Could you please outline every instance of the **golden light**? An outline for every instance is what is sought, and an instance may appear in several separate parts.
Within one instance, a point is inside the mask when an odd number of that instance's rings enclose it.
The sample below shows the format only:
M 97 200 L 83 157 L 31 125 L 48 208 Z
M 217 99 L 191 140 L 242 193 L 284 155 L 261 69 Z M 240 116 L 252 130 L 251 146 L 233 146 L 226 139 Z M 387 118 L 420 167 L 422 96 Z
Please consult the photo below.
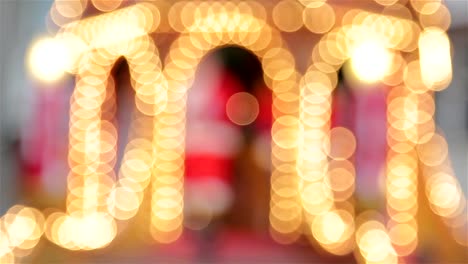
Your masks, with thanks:
M 439 6 L 435 11 L 434 13 L 426 14 L 420 13 L 419 16 L 419 20 L 420 24 L 423 28 L 436 27 L 441 29 L 445 31 L 449 29 L 451 22 L 451 17 L 450 13 L 448 9 L 445 5 L 439 5 Z
M 423 82 L 432 90 L 441 90 L 447 87 L 447 86 L 451 80 L 452 74 L 452 69 L 450 49 L 450 43 L 448 37 L 444 31 L 440 29 L 430 27 L 432 28 L 426 28 L 421 34 L 419 38 L 419 49 L 421 73 Z
M 368 228 L 364 225 L 357 231 L 363 234 L 357 238 L 357 242 L 361 255 L 365 259 L 366 263 L 398 263 L 398 257 L 395 251 L 390 242 L 390 239 L 387 233 L 384 229 L 380 229 Z
M 391 67 L 392 59 L 392 54 L 385 46 L 382 42 L 376 39 L 370 39 L 368 40 L 364 40 L 356 45 L 351 52 L 351 66 L 353 71 L 360 80 L 367 83 L 374 83 L 382 80 L 388 72 Z
M 312 227 L 312 231 L 317 238 L 324 244 L 329 244 L 336 243 L 341 240 L 347 228 L 347 223 L 344 222 L 340 216 L 340 215 L 334 212 L 329 212 L 314 219 Z
M 420 26 L 414 22 L 411 11 L 399 0 L 374 0 L 385 7 L 381 15 L 356 9 L 345 12 L 341 21 L 334 21 L 341 11 L 324 0 L 284 0 L 267 9 L 261 2 L 202 2 L 178 1 L 169 10 L 168 3 L 141 3 L 122 8 L 123 1 L 83 0 L 68 1 L 56 0 L 50 11 L 51 19 L 61 28 L 55 38 L 43 38 L 34 43 L 29 53 L 28 64 L 32 74 L 40 80 L 48 82 L 57 81 L 67 72 L 77 74 L 76 85 L 70 107 L 68 195 L 66 213 L 53 213 L 48 216 L 45 232 L 47 239 L 60 246 L 72 250 L 91 250 L 107 246 L 118 234 L 116 220 L 125 221 L 135 216 L 143 201 L 145 189 L 149 187 L 151 234 L 157 242 L 170 243 L 179 238 L 184 227 L 184 169 L 187 91 L 193 83 L 197 65 L 209 51 L 223 45 L 239 45 L 254 52 L 261 60 L 265 82 L 273 91 L 272 109 L 274 120 L 271 131 L 271 168 L 270 234 L 279 243 L 292 243 L 303 233 L 310 235 L 328 252 L 341 256 L 354 250 L 359 262 L 366 263 L 399 263 L 399 257 L 411 254 L 418 246 L 418 205 L 419 173 L 423 174 L 427 199 L 431 210 L 447 222 L 457 243 L 466 243 L 457 232 L 467 224 L 460 220 L 466 207 L 466 199 L 450 167 L 447 143 L 441 134 L 435 133 L 435 101 L 431 90 L 437 91 L 446 88 L 452 77 L 450 42 L 445 31 L 449 23 L 449 12 L 440 0 L 430 1 L 409 0 L 419 19 Z M 332 93 L 338 82 L 337 71 L 349 57 L 354 74 L 362 81 L 368 83 L 382 82 L 393 87 L 387 98 L 387 141 L 388 147 L 385 175 L 387 227 L 379 221 L 367 219 L 362 223 L 355 218 L 353 197 L 356 172 L 353 162 L 357 142 L 351 130 L 341 127 L 331 129 Z M 16 261 L 15 249 L 33 249 L 42 234 L 43 216 L 37 210 L 15 206 L 0 219 L 0 261 Z M 128 142 L 118 171 L 114 171 L 117 158 L 117 143 L 120 139 L 116 127 L 116 102 L 115 83 L 110 73 L 118 57 L 124 57 L 129 65 L 131 84 L 135 91 L 135 111 L 132 115 Z M 303 76 L 296 68 L 295 58 L 278 30 L 292 33 L 304 26 L 313 33 L 324 34 L 312 50 L 311 62 Z M 241 92 L 234 95 L 227 101 L 226 114 L 230 120 L 239 125 L 248 125 L 255 121 L 259 111 L 259 104 L 253 95 Z M 162 63 L 157 47 L 149 34 L 172 29 L 159 27 L 160 22 L 180 33 Z M 108 13 L 80 20 L 88 4 L 93 4 L 99 11 Z M 212 215 L 208 213 L 201 223 L 185 222 L 185 226 L 200 230 L 210 221 Z
M 325 4 L 327 0 L 299 0 L 300 3 L 306 7 L 311 8 L 316 8 L 320 7 Z
M 398 0 L 373 0 L 376 2 L 381 5 L 386 6 L 392 6 L 398 2 Z
M 277 3 L 272 12 L 273 21 L 278 28 L 283 31 L 288 32 L 293 32 L 299 30 L 303 25 L 301 17 L 303 6 L 296 1 L 290 0 L 284 0 Z
M 36 209 L 31 208 L 20 205 L 15 205 L 8 210 L 5 215 L 0 218 L 0 263 L 12 263 L 30 254 L 32 250 L 38 243 L 44 231 L 44 218 L 41 212 Z
M 332 6 L 324 2 L 320 7 L 305 8 L 302 15 L 303 22 L 307 29 L 314 33 L 321 34 L 325 33 L 331 30 L 335 23 L 335 12 Z
M 417 0 L 411 0 L 409 1 L 411 5 L 418 13 L 425 14 L 433 14 L 442 4 L 442 0 L 423 1 Z
M 103 12 L 107 12 L 112 11 L 116 9 L 122 4 L 123 0 L 91 0 L 92 4 L 96 7 L 95 8 Z
M 68 47 L 63 44 L 66 44 L 57 39 L 49 37 L 45 37 L 35 41 L 28 54 L 28 63 L 31 73 L 38 79 L 42 81 L 49 82 L 57 81 L 63 77 L 71 62 L 71 59 L 68 51 Z

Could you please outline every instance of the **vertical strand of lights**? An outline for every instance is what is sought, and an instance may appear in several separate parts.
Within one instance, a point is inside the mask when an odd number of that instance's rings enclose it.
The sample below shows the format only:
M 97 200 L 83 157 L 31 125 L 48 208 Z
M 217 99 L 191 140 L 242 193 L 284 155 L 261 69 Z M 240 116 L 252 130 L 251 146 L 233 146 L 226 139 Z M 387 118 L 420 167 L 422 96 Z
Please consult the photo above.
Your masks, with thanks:
M 132 40 L 155 30 L 159 22 L 159 11 L 149 4 L 138 4 L 132 7 L 65 25 L 57 35 L 54 41 L 61 52 L 67 52 L 62 70 L 77 74 L 77 83 L 71 101 L 68 163 L 70 167 L 67 184 L 67 213 L 58 212 L 49 215 L 46 222 L 38 210 L 14 206 L 0 219 L 0 260 L 13 263 L 16 257 L 26 256 L 37 243 L 43 231 L 42 226 L 46 226 L 46 235 L 49 240 L 65 248 L 76 250 L 82 249 L 89 250 L 105 246 L 112 241 L 116 234 L 115 220 L 107 214 L 107 197 L 111 189 L 115 176 L 113 170 L 116 159 L 116 148 L 117 134 L 114 122 L 114 115 L 116 110 L 114 84 L 109 72 L 116 58 L 124 54 L 116 54 L 115 48 L 127 52 Z M 72 19 L 80 18 L 88 1 L 76 1 L 70 2 L 58 1 L 52 8 L 63 16 Z M 124 200 L 124 192 L 114 196 Z M 153 102 L 150 105 L 159 105 L 151 110 L 161 108 L 160 104 Z M 58 22 L 54 20 L 57 25 L 64 25 L 64 20 Z M 136 53 L 140 51 L 137 46 Z M 114 46 L 108 50 L 108 46 Z
M 348 201 L 354 192 L 354 166 L 349 160 L 353 154 L 356 146 L 354 137 L 351 132 L 343 128 L 335 128 L 331 134 L 330 127 L 332 92 L 337 84 L 337 76 L 336 71 L 347 57 L 345 43 L 341 43 L 343 36 L 339 30 L 330 33 L 322 38 L 314 48 L 312 54 L 313 64 L 309 68 L 301 81 L 300 132 L 299 154 L 297 166 L 300 178 L 301 198 L 305 219 L 307 233 L 311 233 L 323 248 L 334 254 L 340 255 L 348 253 L 353 249 L 354 243 L 353 239 L 354 227 L 354 205 Z M 336 143 L 332 141 L 342 139 L 346 138 L 344 144 Z M 338 51 L 332 55 L 328 50 Z M 337 182 L 338 177 L 344 181 Z
M 153 147 L 157 154 L 153 168 L 151 208 L 151 233 L 154 239 L 162 243 L 169 243 L 177 239 L 181 234 L 183 226 L 184 190 L 184 170 L 185 150 L 186 92 L 191 83 L 191 76 L 194 72 L 193 65 L 197 65 L 202 54 L 196 50 L 190 42 L 192 36 L 185 35 L 178 38 L 171 46 L 162 74 L 167 81 L 167 105 L 155 121 Z
M 355 217 L 353 197 L 355 186 L 355 168 L 353 162 L 353 158 L 356 148 L 356 140 L 352 132 L 346 128 L 342 127 L 336 127 L 330 130 L 330 146 L 328 152 L 329 159 L 327 176 L 324 183 L 332 190 L 335 208 L 324 215 L 320 215 L 314 222 L 312 227 L 312 231 L 315 237 L 327 251 L 337 255 L 344 255 L 351 252 L 354 246 L 353 234 L 355 230 L 354 215 Z M 321 229 L 313 228 L 316 221 L 321 223 Z
M 70 148 L 69 155 L 70 175 L 68 181 L 67 214 L 53 215 L 48 223 L 52 230 L 47 236 L 51 241 L 63 247 L 71 249 L 93 249 L 105 246 L 113 240 L 116 234 L 116 224 L 114 218 L 124 220 L 134 216 L 142 200 L 142 191 L 149 181 L 150 169 L 154 161 L 151 145 L 152 138 L 147 139 L 147 126 L 137 133 L 129 140 L 119 173 L 119 181 L 115 182 L 117 130 L 112 120 L 116 109 L 114 80 L 110 77 L 110 71 L 116 60 L 123 55 L 129 62 L 132 85 L 136 92 L 135 101 L 137 111 L 131 126 L 141 121 L 140 114 L 153 117 L 164 108 L 166 93 L 156 49 L 152 41 L 145 33 L 152 30 L 158 23 L 158 12 L 153 12 L 145 5 L 139 5 L 106 16 L 107 20 L 99 17 L 94 20 L 75 24 L 64 30 L 75 37 L 70 41 L 77 41 L 81 36 L 83 44 L 87 43 L 88 47 L 81 50 L 83 54 L 77 56 L 77 82 L 72 99 L 70 126 Z M 104 25 L 109 25 L 108 31 L 100 31 Z M 113 34 L 118 27 L 122 34 Z M 89 26 L 97 23 L 96 28 Z
M 154 137 L 153 136 L 153 130 L 157 121 L 157 117 L 165 107 L 167 98 L 166 83 L 162 73 L 161 64 L 157 50 L 152 40 L 149 36 L 143 36 L 132 40 L 125 44 L 130 48 L 122 52 L 128 62 L 132 87 L 135 91 L 135 109 L 130 126 L 130 131 L 121 166 L 118 173 L 119 178 L 112 190 L 111 195 L 108 200 L 108 208 L 110 213 L 116 218 L 122 220 L 128 219 L 134 216 L 142 202 L 143 196 L 143 192 L 151 180 L 152 168 L 154 164 L 156 152 L 153 148 Z
M 157 154 L 153 168 L 151 208 L 151 233 L 154 239 L 162 243 L 170 243 L 179 237 L 182 231 L 183 213 L 183 191 L 185 131 L 185 95 L 179 88 L 180 83 L 175 81 L 172 83 L 168 77 L 168 84 L 167 103 L 166 107 L 160 114 L 155 122 L 153 133 L 154 140 L 153 147 Z M 167 68 L 165 68 L 165 74 L 167 79 Z
M 295 59 L 289 51 L 278 33 L 269 27 L 263 26 L 263 20 L 252 20 L 254 28 L 261 27 L 253 32 L 258 32 L 259 39 L 250 46 L 252 50 L 257 51 L 262 60 L 264 79 L 273 92 L 273 124 L 271 130 L 271 160 L 272 164 L 271 171 L 270 211 L 269 218 L 271 227 L 270 232 L 273 238 L 280 243 L 292 243 L 300 236 L 302 223 L 302 212 L 299 194 L 299 184 L 296 167 L 299 126 L 299 83 L 300 76 L 295 69 Z
M 423 177 L 425 184 L 425 193 L 427 198 L 432 212 L 441 217 L 449 229 L 456 242 L 461 245 L 468 246 L 468 239 L 466 235 L 468 229 L 467 206 L 467 202 L 460 185 L 455 176 L 452 167 L 448 153 L 448 145 L 444 137 L 436 132 L 430 140 L 418 146 L 417 150 L 420 163 L 422 167 Z
M 355 234 L 356 240 L 356 245 L 355 256 L 359 264 L 390 264 L 405 263 L 398 259 L 398 255 L 392 243 L 389 233 L 384 224 L 383 225 L 381 219 L 365 219 L 375 213 L 371 211 L 362 213 L 358 218 L 356 222 L 363 222 L 359 224 Z M 376 218 L 382 218 L 381 216 Z
M 387 226 L 391 240 L 396 251 L 401 256 L 405 256 L 411 254 L 416 248 L 418 241 L 417 233 L 418 228 L 416 219 L 416 215 L 418 210 L 418 177 L 419 171 L 417 154 L 415 148 L 419 141 L 424 138 L 419 123 L 422 121 L 417 117 L 423 115 L 419 112 L 418 99 L 425 94 L 418 95 L 412 92 L 404 86 L 392 88 L 387 100 L 387 141 L 388 147 L 387 156 L 386 179 L 386 192 L 387 212 L 389 219 Z M 426 131 L 428 134 L 432 131 Z
M 283 43 L 278 33 L 273 34 L 272 29 L 253 14 L 252 7 L 243 3 L 236 5 L 229 3 L 207 3 L 196 8 L 192 25 L 187 25 L 188 34 L 182 35 L 172 46 L 164 70 L 169 86 L 169 103 L 173 105 L 167 107 L 168 118 L 166 122 L 181 122 L 173 138 L 183 143 L 185 127 L 184 113 L 185 109 L 186 89 L 192 84 L 194 69 L 192 65 L 197 65 L 203 55 L 214 47 L 227 44 L 236 44 L 246 47 L 261 57 L 266 81 L 273 90 L 273 112 L 276 119 L 272 129 L 272 156 L 273 162 L 272 181 L 272 192 L 270 218 L 273 235 L 279 242 L 291 242 L 297 237 L 301 219 L 301 210 L 298 201 L 297 183 L 294 164 L 296 152 L 298 94 L 297 89 L 297 73 L 292 55 L 282 47 Z M 172 149 L 167 146 L 157 146 L 169 152 L 173 158 L 183 160 L 183 145 Z M 183 168 L 177 166 L 178 170 L 172 181 L 181 184 Z M 182 203 L 181 197 L 172 198 L 173 204 Z M 173 123 L 161 124 L 164 127 L 173 126 Z M 159 131 L 165 130 L 160 127 Z
M 263 22 L 254 22 L 253 24 L 260 24 L 259 38 L 250 48 L 257 51 L 262 59 L 264 79 L 273 92 L 273 104 L 272 108 L 274 121 L 271 130 L 271 152 L 272 170 L 271 174 L 270 211 L 269 217 L 271 229 L 271 234 L 276 241 L 282 243 L 292 243 L 301 235 L 302 217 L 302 212 L 299 189 L 299 180 L 296 165 L 298 155 L 299 117 L 300 99 L 299 88 L 299 81 L 301 77 L 295 69 L 295 59 L 289 51 L 278 33 L 269 27 L 262 26 Z
M 106 199 L 115 177 L 113 170 L 116 156 L 117 131 L 112 121 L 114 113 L 115 97 L 114 84 L 109 75 L 113 60 L 103 56 L 97 51 L 88 53 L 83 60 L 78 73 L 77 82 L 71 101 L 69 147 L 69 160 L 70 172 L 68 179 L 67 214 L 62 215 L 53 225 L 57 225 L 56 233 L 52 235 L 52 241 L 63 247 L 71 249 L 90 249 L 102 247 L 112 241 L 116 233 L 114 219 L 107 214 L 106 206 Z M 97 230 L 101 231 L 100 239 L 93 239 L 91 234 Z
M 273 98 L 273 114 L 274 120 L 271 132 L 272 138 L 272 151 L 271 155 L 272 161 L 271 188 L 270 213 L 270 223 L 272 228 L 271 233 L 276 240 L 281 243 L 290 243 L 296 240 L 301 233 L 302 219 L 298 173 L 296 169 L 296 163 L 298 154 L 299 116 L 299 88 L 298 81 L 300 77 L 295 71 L 294 59 L 290 53 L 284 48 L 272 49 L 265 54 L 262 60 L 264 67 L 264 74 L 272 80 Z M 285 72 L 284 69 L 290 69 L 290 72 Z
M 301 81 L 300 85 L 301 89 L 300 122 L 300 136 L 299 151 L 297 167 L 300 183 L 299 182 L 302 207 L 304 210 L 304 219 L 308 230 L 311 230 L 315 216 L 321 215 L 329 211 L 334 207 L 333 202 L 333 195 L 332 191 L 326 183 L 328 168 L 327 146 L 329 146 L 330 117 L 331 115 L 331 93 L 334 87 L 328 75 L 316 69 L 312 66 L 308 70 Z
M 352 235 L 354 231 L 354 223 L 353 218 L 354 212 L 353 205 L 347 201 L 352 195 L 354 191 L 354 167 L 349 160 L 355 150 L 355 139 L 351 132 L 343 128 L 336 128 L 330 132 L 331 101 L 331 94 L 336 84 L 336 73 L 332 67 L 320 66 L 325 72 L 320 71 L 316 65 L 312 65 L 307 72 L 301 82 L 301 93 L 300 120 L 301 130 L 297 168 L 299 174 L 302 206 L 304 210 L 307 232 L 311 232 L 313 236 L 326 250 L 339 255 L 348 253 L 352 248 Z M 333 143 L 332 140 L 340 140 L 346 137 L 345 144 Z
M 351 146 L 354 138 L 350 132 L 338 127 L 331 135 L 329 125 L 331 93 L 336 84 L 336 76 L 332 76 L 345 60 L 356 55 L 354 51 L 356 45 L 360 43 L 360 36 L 365 32 L 375 37 L 376 40 L 383 41 L 386 47 L 398 49 L 405 49 L 415 41 L 403 43 L 401 37 L 399 41 L 392 28 L 394 19 L 390 17 L 374 15 L 370 13 L 362 12 L 360 16 L 350 15 L 343 19 L 343 27 L 334 30 L 322 38 L 312 51 L 312 58 L 314 64 L 305 75 L 303 86 L 307 85 L 316 86 L 312 96 L 308 100 L 305 92 L 301 97 L 301 145 L 300 157 L 298 161 L 298 168 L 301 178 L 301 188 L 311 188 L 315 186 L 318 190 L 311 193 L 325 193 L 321 197 L 330 197 L 310 207 L 308 200 L 313 200 L 303 197 L 304 210 L 311 216 L 306 222 L 312 229 L 312 233 L 325 249 L 333 253 L 340 254 L 333 251 L 349 252 L 353 247 L 352 234 L 354 230 L 354 206 L 349 201 L 345 202 L 342 198 L 349 199 L 354 190 L 354 166 L 348 160 L 354 151 L 353 147 L 347 148 L 335 149 L 334 145 Z M 346 218 L 350 219 L 347 224 L 348 231 L 346 239 L 337 245 L 331 246 L 330 240 L 325 239 L 327 227 L 323 223 L 330 222 L 335 218 L 337 223 L 346 223 Z M 349 178 L 349 183 L 344 185 L 349 190 L 342 193 L 338 192 L 334 189 L 333 180 L 334 174 L 338 171 Z M 394 75 L 398 75 L 398 68 L 400 64 L 396 64 L 385 72 L 384 82 L 396 82 Z M 340 143 L 330 143 L 346 135 L 334 138 L 332 134 L 344 134 L 349 134 L 349 139 L 345 139 Z M 336 207 L 343 207 L 346 214 L 337 215 L 332 213 L 336 212 Z M 340 232 L 328 233 L 329 238 L 333 237 L 338 238 Z M 326 179 L 326 185 L 324 189 L 319 183 Z M 409 23 L 399 23 L 407 27 Z M 308 91 L 301 87 L 301 92 Z M 323 178 L 324 173 L 328 173 L 327 177 Z M 307 151 L 307 147 L 314 150 Z M 327 153 L 331 161 L 327 160 Z M 308 193 L 303 191 L 302 196 Z M 324 91 L 319 97 L 320 91 Z M 339 155 L 334 154 L 337 150 Z
M 199 30 L 205 26 L 199 19 L 193 17 L 192 25 L 186 20 L 184 25 L 187 31 L 174 41 L 166 58 L 163 73 L 167 83 L 168 90 L 166 107 L 157 120 L 153 133 L 155 138 L 153 145 L 154 149 L 158 153 L 153 170 L 152 191 L 151 233 L 154 239 L 162 243 L 169 243 L 175 240 L 180 236 L 183 227 L 184 189 L 184 173 L 186 122 L 186 100 L 188 88 L 192 85 L 194 72 L 201 58 L 211 48 L 211 37 L 207 37 L 206 33 Z M 178 8 L 185 9 L 189 8 L 190 3 L 181 2 L 170 9 Z M 196 10 L 195 14 L 206 12 L 209 5 L 200 5 Z M 170 23 L 175 23 L 176 17 L 170 12 Z

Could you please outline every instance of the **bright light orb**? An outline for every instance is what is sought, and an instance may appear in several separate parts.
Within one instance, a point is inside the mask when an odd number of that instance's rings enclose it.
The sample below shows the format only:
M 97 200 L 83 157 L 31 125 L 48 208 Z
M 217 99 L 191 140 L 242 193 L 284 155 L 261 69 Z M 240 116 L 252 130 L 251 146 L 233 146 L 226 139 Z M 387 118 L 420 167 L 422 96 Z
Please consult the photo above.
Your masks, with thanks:
M 323 217 L 323 231 L 325 238 L 329 241 L 334 243 L 339 242 L 346 230 L 346 225 L 339 215 L 337 213 L 333 212 L 327 212 Z
M 392 58 L 391 53 L 380 41 L 372 40 L 367 40 L 369 41 L 364 41 L 359 44 L 357 44 L 351 54 L 351 64 L 352 70 L 356 75 L 359 80 L 368 83 L 373 83 L 377 82 L 383 78 L 388 72 L 390 68 L 392 62 Z
M 34 76 L 38 79 L 45 82 L 53 82 L 62 78 L 70 63 L 70 57 L 66 47 L 62 41 L 48 37 L 47 38 L 43 38 L 34 43 L 30 51 L 28 58 L 29 69 Z

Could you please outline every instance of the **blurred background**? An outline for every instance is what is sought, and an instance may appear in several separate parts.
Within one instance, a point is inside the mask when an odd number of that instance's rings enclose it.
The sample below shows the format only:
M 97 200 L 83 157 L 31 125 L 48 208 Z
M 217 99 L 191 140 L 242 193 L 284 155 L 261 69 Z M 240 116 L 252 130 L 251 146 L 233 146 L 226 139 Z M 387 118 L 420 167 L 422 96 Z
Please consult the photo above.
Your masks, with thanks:
M 177 222 L 182 218 L 159 222 L 151 218 L 157 186 L 157 173 L 164 174 L 167 167 L 155 169 L 138 192 L 110 183 L 107 191 L 84 192 L 80 199 L 105 194 L 139 202 L 126 216 L 112 211 L 113 238 L 95 247 L 54 238 L 54 232 L 61 233 L 51 222 L 59 211 L 70 213 L 73 177 L 86 177 L 93 174 L 69 172 L 81 155 L 91 155 L 96 144 L 102 149 L 102 143 L 88 143 L 73 161 L 72 132 L 79 83 L 100 70 L 81 64 L 84 70 L 63 71 L 56 75 L 48 67 L 67 55 L 59 46 L 47 46 L 47 40 L 64 32 L 70 23 L 119 11 L 146 2 L 134 0 L 101 1 L 97 0 L 7 0 L 0 2 L 0 210 L 1 215 L 0 261 L 15 263 L 274 263 L 468 263 L 467 243 L 468 239 L 466 200 L 468 189 L 468 64 L 468 2 L 458 0 L 433 1 L 409 0 L 249 1 L 245 6 L 254 17 L 261 18 L 278 31 L 295 62 L 278 66 L 277 72 L 291 68 L 299 76 L 310 70 L 322 36 L 363 14 L 379 14 L 414 21 L 419 33 L 430 27 L 445 31 L 450 41 L 451 70 L 449 81 L 425 93 L 411 90 L 436 122 L 427 140 L 416 139 L 414 150 L 419 156 L 414 174 L 421 184 L 413 186 L 415 206 L 409 206 L 415 227 L 392 232 L 392 223 L 401 221 L 386 203 L 385 175 L 393 173 L 389 164 L 389 147 L 395 139 L 388 130 L 393 117 L 386 117 L 393 105 L 389 99 L 405 92 L 419 77 L 409 69 L 415 55 L 423 72 L 423 56 L 414 48 L 407 48 L 399 58 L 406 61 L 400 72 L 406 80 L 392 81 L 382 75 L 368 81 L 358 74 L 372 72 L 380 66 L 372 59 L 372 46 L 363 49 L 364 62 L 360 64 L 349 57 L 343 65 L 333 69 L 336 86 L 329 99 L 330 148 L 327 152 L 329 162 L 348 161 L 354 176 L 348 203 L 337 201 L 337 208 L 353 217 L 353 228 L 363 221 L 388 222 L 375 230 L 386 230 L 380 240 L 388 239 L 389 257 L 379 251 L 366 250 L 359 242 L 330 249 L 324 246 L 311 226 L 318 221 L 304 219 L 290 235 L 273 225 L 270 207 L 274 205 L 276 195 L 271 190 L 276 165 L 271 153 L 284 143 L 272 145 L 272 130 L 279 114 L 274 108 L 282 102 L 271 82 L 266 80 L 272 69 L 261 68 L 266 57 L 235 44 L 222 45 L 211 50 L 194 65 L 193 80 L 187 86 L 186 105 L 186 115 L 181 111 L 185 126 L 167 143 L 173 149 L 184 141 L 180 168 L 183 181 L 183 221 L 178 230 L 165 233 L 157 226 Z M 128 152 L 132 150 L 129 142 L 135 138 L 143 140 L 149 124 L 162 124 L 163 118 L 179 118 L 170 110 L 138 116 L 138 81 L 133 77 L 135 61 L 118 57 L 110 67 L 110 82 L 103 83 L 110 135 L 114 143 L 111 167 L 110 180 L 118 181 L 124 178 Z M 160 27 L 147 30 L 157 49 L 153 52 L 161 61 L 149 61 L 156 68 L 170 68 L 175 64 L 189 73 L 189 67 L 177 60 L 171 52 L 184 44 L 177 39 L 187 27 L 184 23 L 186 17 L 214 13 L 222 9 L 204 12 L 200 1 L 150 1 L 152 16 L 142 11 L 133 15 L 151 18 Z M 28 213 L 39 227 L 28 233 L 26 227 L 14 221 L 29 207 L 39 209 Z M 452 177 L 434 192 L 430 184 L 439 182 L 434 160 L 444 159 L 441 171 Z M 398 243 L 398 235 L 406 237 L 407 232 L 416 234 L 411 242 Z M 107 27 L 82 23 L 83 31 L 95 28 L 105 32 Z M 166 150 L 149 143 L 146 154 Z M 336 179 L 329 175 L 328 181 L 347 181 L 342 171 Z M 415 39 L 414 33 L 402 32 L 400 39 Z M 41 233 L 28 240 L 21 237 L 24 232 L 30 234 Z M 156 167 L 166 161 L 156 159 L 148 163 Z M 309 199 L 322 200 L 323 193 L 317 192 Z M 129 33 L 123 29 L 111 32 L 116 35 Z M 334 230 L 341 226 L 328 217 Z M 349 156 L 340 151 L 346 148 L 351 148 Z M 418 137 L 426 127 L 418 127 Z M 95 33 L 89 33 L 90 44 Z M 85 158 L 82 164 L 93 164 Z M 318 213 L 311 219 L 321 219 Z M 444 143 L 449 152 L 444 154 Z M 321 107 L 311 111 L 322 112 Z M 99 141 L 103 134 L 96 134 Z

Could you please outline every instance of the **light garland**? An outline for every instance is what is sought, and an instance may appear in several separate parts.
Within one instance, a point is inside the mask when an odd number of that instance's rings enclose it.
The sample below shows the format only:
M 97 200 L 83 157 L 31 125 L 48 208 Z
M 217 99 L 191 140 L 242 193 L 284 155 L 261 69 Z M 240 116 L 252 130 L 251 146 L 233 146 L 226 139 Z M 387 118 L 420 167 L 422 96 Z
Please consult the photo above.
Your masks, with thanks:
M 301 236 L 303 224 L 324 249 L 334 254 L 342 255 L 354 251 L 359 261 L 396 263 L 399 257 L 410 254 L 417 247 L 417 175 L 423 171 L 430 208 L 448 222 L 458 244 L 468 244 L 456 233 L 468 222 L 463 217 L 466 201 L 449 166 L 445 139 L 435 132 L 433 116 L 435 109 L 432 92 L 446 88 L 451 79 L 450 47 L 444 20 L 448 13 L 445 6 L 439 2 L 409 1 L 419 16 L 419 25 L 413 21 L 409 9 L 392 1 L 374 0 L 384 7 L 382 15 L 354 9 L 345 13 L 341 21 L 336 20 L 334 7 L 323 0 L 311 1 L 282 0 L 270 10 L 255 1 L 237 2 L 202 2 L 178 1 L 169 8 L 167 3 L 142 3 L 116 10 L 122 1 L 116 1 L 110 5 L 98 0 L 56 1 L 50 11 L 51 20 L 60 28 L 55 38 L 69 53 L 63 70 L 77 75 L 77 82 L 71 103 L 68 191 L 66 213 L 52 213 L 45 219 L 36 209 L 14 206 L 0 220 L 0 260 L 12 261 L 32 250 L 44 231 L 47 238 L 62 247 L 74 250 L 91 250 L 109 245 L 117 234 L 117 222 L 133 218 L 142 202 L 144 188 L 151 186 L 151 233 L 155 240 L 166 243 L 176 240 L 182 232 L 186 94 L 193 81 L 196 66 L 207 52 L 223 45 L 233 44 L 248 48 L 261 59 L 265 82 L 273 90 L 272 163 L 270 215 L 271 235 L 280 243 L 291 243 Z M 336 71 L 367 41 L 379 41 L 391 55 L 389 64 L 377 79 L 393 87 L 387 99 L 388 143 L 386 178 L 388 224 L 371 218 L 359 223 L 355 221 L 354 205 L 350 200 L 353 194 L 355 171 L 350 159 L 356 145 L 334 145 L 335 138 L 349 138 L 345 143 L 356 142 L 351 132 L 343 128 L 330 129 L 331 95 L 337 83 Z M 135 90 L 135 110 L 128 142 L 117 178 L 112 169 L 116 162 L 115 85 L 109 73 L 119 56 L 124 56 L 129 65 L 132 85 Z M 295 60 L 278 31 L 294 32 L 303 27 L 316 34 L 325 34 L 313 49 L 311 65 L 303 76 L 296 71 Z M 162 67 L 157 48 L 148 34 L 170 30 L 182 33 L 173 43 Z M 91 4 L 106 14 L 80 20 L 86 7 Z M 285 19 L 284 9 L 296 14 L 292 19 Z M 401 53 L 419 51 L 419 59 Z M 328 18 L 314 23 L 317 15 Z M 440 195 L 450 191 L 451 197 Z M 55 70 L 51 80 L 58 78 Z M 272 22 L 267 18 L 271 10 Z

